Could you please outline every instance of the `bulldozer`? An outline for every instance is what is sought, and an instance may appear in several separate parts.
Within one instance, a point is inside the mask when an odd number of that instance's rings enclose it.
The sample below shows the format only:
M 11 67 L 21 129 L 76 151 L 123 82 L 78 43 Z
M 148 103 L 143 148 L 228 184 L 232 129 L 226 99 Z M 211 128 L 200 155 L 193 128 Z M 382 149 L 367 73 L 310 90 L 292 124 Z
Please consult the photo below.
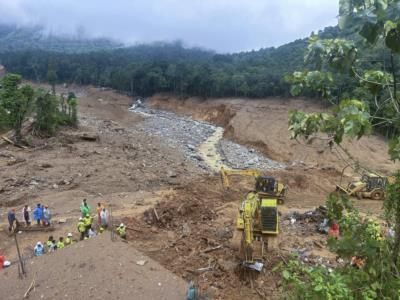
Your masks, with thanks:
M 239 254 L 244 264 L 250 265 L 264 260 L 267 248 L 271 240 L 279 234 L 279 223 L 278 204 L 283 202 L 288 188 L 271 176 L 264 176 L 256 170 L 228 170 L 221 168 L 221 174 L 224 187 L 229 187 L 229 175 L 251 176 L 255 177 L 255 186 L 254 190 L 247 193 L 240 206 L 238 215 L 236 219 L 236 230 L 233 239 L 233 247 L 239 249 Z
M 336 186 L 336 191 L 343 193 L 349 196 L 357 197 L 359 199 L 365 198 L 369 198 L 375 200 L 384 200 L 385 194 L 385 187 L 388 182 L 392 182 L 393 177 L 389 176 L 385 176 L 369 172 L 371 173 L 364 173 L 360 178 L 356 178 L 345 187 L 340 184 Z

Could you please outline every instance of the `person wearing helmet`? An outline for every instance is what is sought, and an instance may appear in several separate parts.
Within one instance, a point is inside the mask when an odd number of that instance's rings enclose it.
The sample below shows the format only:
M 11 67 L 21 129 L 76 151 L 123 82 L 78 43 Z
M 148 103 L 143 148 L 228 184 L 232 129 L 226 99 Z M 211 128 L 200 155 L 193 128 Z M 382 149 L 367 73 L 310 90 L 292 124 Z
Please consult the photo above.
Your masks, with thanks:
M 93 218 L 89 215 L 91 214 L 86 214 L 84 218 L 83 217 L 83 222 L 85 225 L 85 236 L 88 236 L 88 233 L 89 231 L 92 227 Z
M 77 225 L 78 230 L 80 234 L 80 240 L 83 240 L 85 236 L 86 228 L 85 224 L 83 220 L 83 218 L 79 218 L 79 221 Z
M 65 246 L 63 237 L 60 237 L 59 240 L 56 245 L 57 245 L 57 249 L 63 249 Z
M 39 241 L 34 248 L 34 256 L 40 256 L 44 254 L 44 248 L 43 244 Z
M 119 235 L 121 238 L 126 239 L 126 227 L 122 222 L 116 230 Z
M 72 240 L 72 233 L 68 233 L 67 238 L 65 240 L 65 246 L 67 246 L 73 243 Z
M 54 240 L 53 236 L 49 236 L 48 241 L 47 239 L 46 245 L 48 249 L 47 248 L 48 252 L 50 252 L 50 247 L 51 249 L 53 238 Z

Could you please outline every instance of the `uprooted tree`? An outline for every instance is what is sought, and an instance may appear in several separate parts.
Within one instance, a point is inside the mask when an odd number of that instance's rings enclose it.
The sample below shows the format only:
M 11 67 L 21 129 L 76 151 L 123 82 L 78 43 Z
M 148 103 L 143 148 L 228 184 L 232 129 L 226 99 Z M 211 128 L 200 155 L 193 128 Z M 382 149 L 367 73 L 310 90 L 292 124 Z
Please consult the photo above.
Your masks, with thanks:
M 320 40 L 316 37 L 311 37 L 305 60 L 311 69 L 294 73 L 286 78 L 292 85 L 291 91 L 293 95 L 298 95 L 306 89 L 317 91 L 319 95 L 335 105 L 331 113 L 306 113 L 299 111 L 289 112 L 289 128 L 293 138 L 303 138 L 308 139 L 323 136 L 330 147 L 340 147 L 344 137 L 359 138 L 370 133 L 375 129 L 389 130 L 389 154 L 392 160 L 400 160 L 400 99 L 398 73 L 399 69 L 398 65 L 400 49 L 400 0 L 339 0 L 339 27 L 354 30 L 362 39 L 348 40 L 342 39 Z M 328 240 L 329 247 L 343 258 L 362 257 L 364 264 L 361 268 L 353 268 L 347 264 L 330 271 L 320 267 L 306 267 L 294 259 L 283 272 L 284 281 L 294 287 L 292 296 L 296 298 L 309 299 L 325 298 L 330 299 L 391 299 L 398 298 L 400 287 L 399 255 L 400 249 L 400 171 L 395 176 L 395 183 L 388 186 L 384 203 L 386 221 L 394 232 L 394 237 L 384 237 L 378 222 L 369 217 L 362 217 L 343 197 L 333 194 L 328 197 L 330 212 L 340 223 L 341 236 L 339 240 Z M 346 74 L 359 85 L 354 89 L 354 95 L 347 95 L 338 99 L 337 86 L 335 80 L 337 74 Z M 382 60 L 368 64 L 369 69 L 365 68 L 365 61 L 372 49 L 381 49 Z M 355 160 L 349 155 L 345 158 L 349 161 Z

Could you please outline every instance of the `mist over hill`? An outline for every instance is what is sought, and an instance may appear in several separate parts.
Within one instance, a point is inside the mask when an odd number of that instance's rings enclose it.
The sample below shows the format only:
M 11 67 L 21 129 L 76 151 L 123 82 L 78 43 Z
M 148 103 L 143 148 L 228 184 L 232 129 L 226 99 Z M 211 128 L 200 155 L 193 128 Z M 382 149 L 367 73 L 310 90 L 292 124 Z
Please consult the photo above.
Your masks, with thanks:
M 290 86 L 283 80 L 284 75 L 303 68 L 303 59 L 308 39 L 300 39 L 281 46 L 230 54 L 222 54 L 200 48 L 186 48 L 182 42 L 158 42 L 127 47 L 107 39 L 84 39 L 47 35 L 39 27 L 25 28 L 1 26 L 0 31 L 0 63 L 4 65 L 8 71 L 18 73 L 31 80 L 46 81 L 49 70 L 55 71 L 59 83 L 91 84 L 98 86 L 105 86 L 134 95 L 148 96 L 160 92 L 168 92 L 183 96 L 218 97 L 237 96 L 258 98 L 272 96 L 288 96 Z M 341 35 L 337 27 L 328 27 L 317 33 L 321 38 L 333 38 Z
M 69 35 L 71 36 L 57 34 L 53 34 L 41 26 L 21 26 L 5 24 L 0 24 L 0 52 L 13 51 L 36 50 L 42 50 L 67 53 L 73 53 L 88 52 L 107 49 L 113 49 L 125 46 L 121 43 L 108 38 L 89 38 L 79 33 L 75 36 Z

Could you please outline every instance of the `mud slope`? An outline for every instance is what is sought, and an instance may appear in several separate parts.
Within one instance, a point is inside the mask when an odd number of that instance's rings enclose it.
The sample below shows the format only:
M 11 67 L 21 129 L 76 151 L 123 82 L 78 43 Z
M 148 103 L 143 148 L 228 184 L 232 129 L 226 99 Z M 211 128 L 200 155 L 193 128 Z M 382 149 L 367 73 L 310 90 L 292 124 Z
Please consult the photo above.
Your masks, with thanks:
M 324 111 L 323 107 L 314 103 L 300 99 L 283 99 L 271 98 L 260 100 L 236 99 L 213 99 L 204 101 L 194 98 L 182 100 L 165 96 L 156 96 L 150 99 L 150 105 L 155 108 L 171 110 L 183 114 L 188 114 L 198 119 L 210 121 L 225 127 L 225 137 L 252 146 L 256 146 L 272 159 L 283 162 L 303 162 L 307 165 L 318 168 L 325 167 L 333 167 L 340 171 L 344 165 L 338 157 L 336 151 L 331 151 L 324 142 L 316 140 L 308 144 L 291 140 L 287 129 L 288 112 L 295 109 L 309 112 L 316 111 Z M 343 145 L 354 157 L 359 159 L 361 164 L 383 173 L 390 173 L 400 166 L 391 163 L 387 154 L 387 145 L 384 139 L 378 136 L 369 136 L 357 141 L 346 140 Z
M 110 239 L 110 234 L 106 233 L 92 239 L 74 244 L 54 253 L 50 253 L 38 258 L 33 259 L 27 266 L 28 277 L 22 280 L 18 279 L 17 264 L 0 273 L 0 299 L 24 299 L 23 295 L 34 278 L 36 287 L 30 294 L 29 299 L 142 299 L 184 299 L 186 285 L 184 281 L 171 273 L 154 261 L 143 255 L 128 244 L 124 243 L 118 239 L 114 243 Z M 143 267 L 135 262 L 145 259 L 146 263 Z

